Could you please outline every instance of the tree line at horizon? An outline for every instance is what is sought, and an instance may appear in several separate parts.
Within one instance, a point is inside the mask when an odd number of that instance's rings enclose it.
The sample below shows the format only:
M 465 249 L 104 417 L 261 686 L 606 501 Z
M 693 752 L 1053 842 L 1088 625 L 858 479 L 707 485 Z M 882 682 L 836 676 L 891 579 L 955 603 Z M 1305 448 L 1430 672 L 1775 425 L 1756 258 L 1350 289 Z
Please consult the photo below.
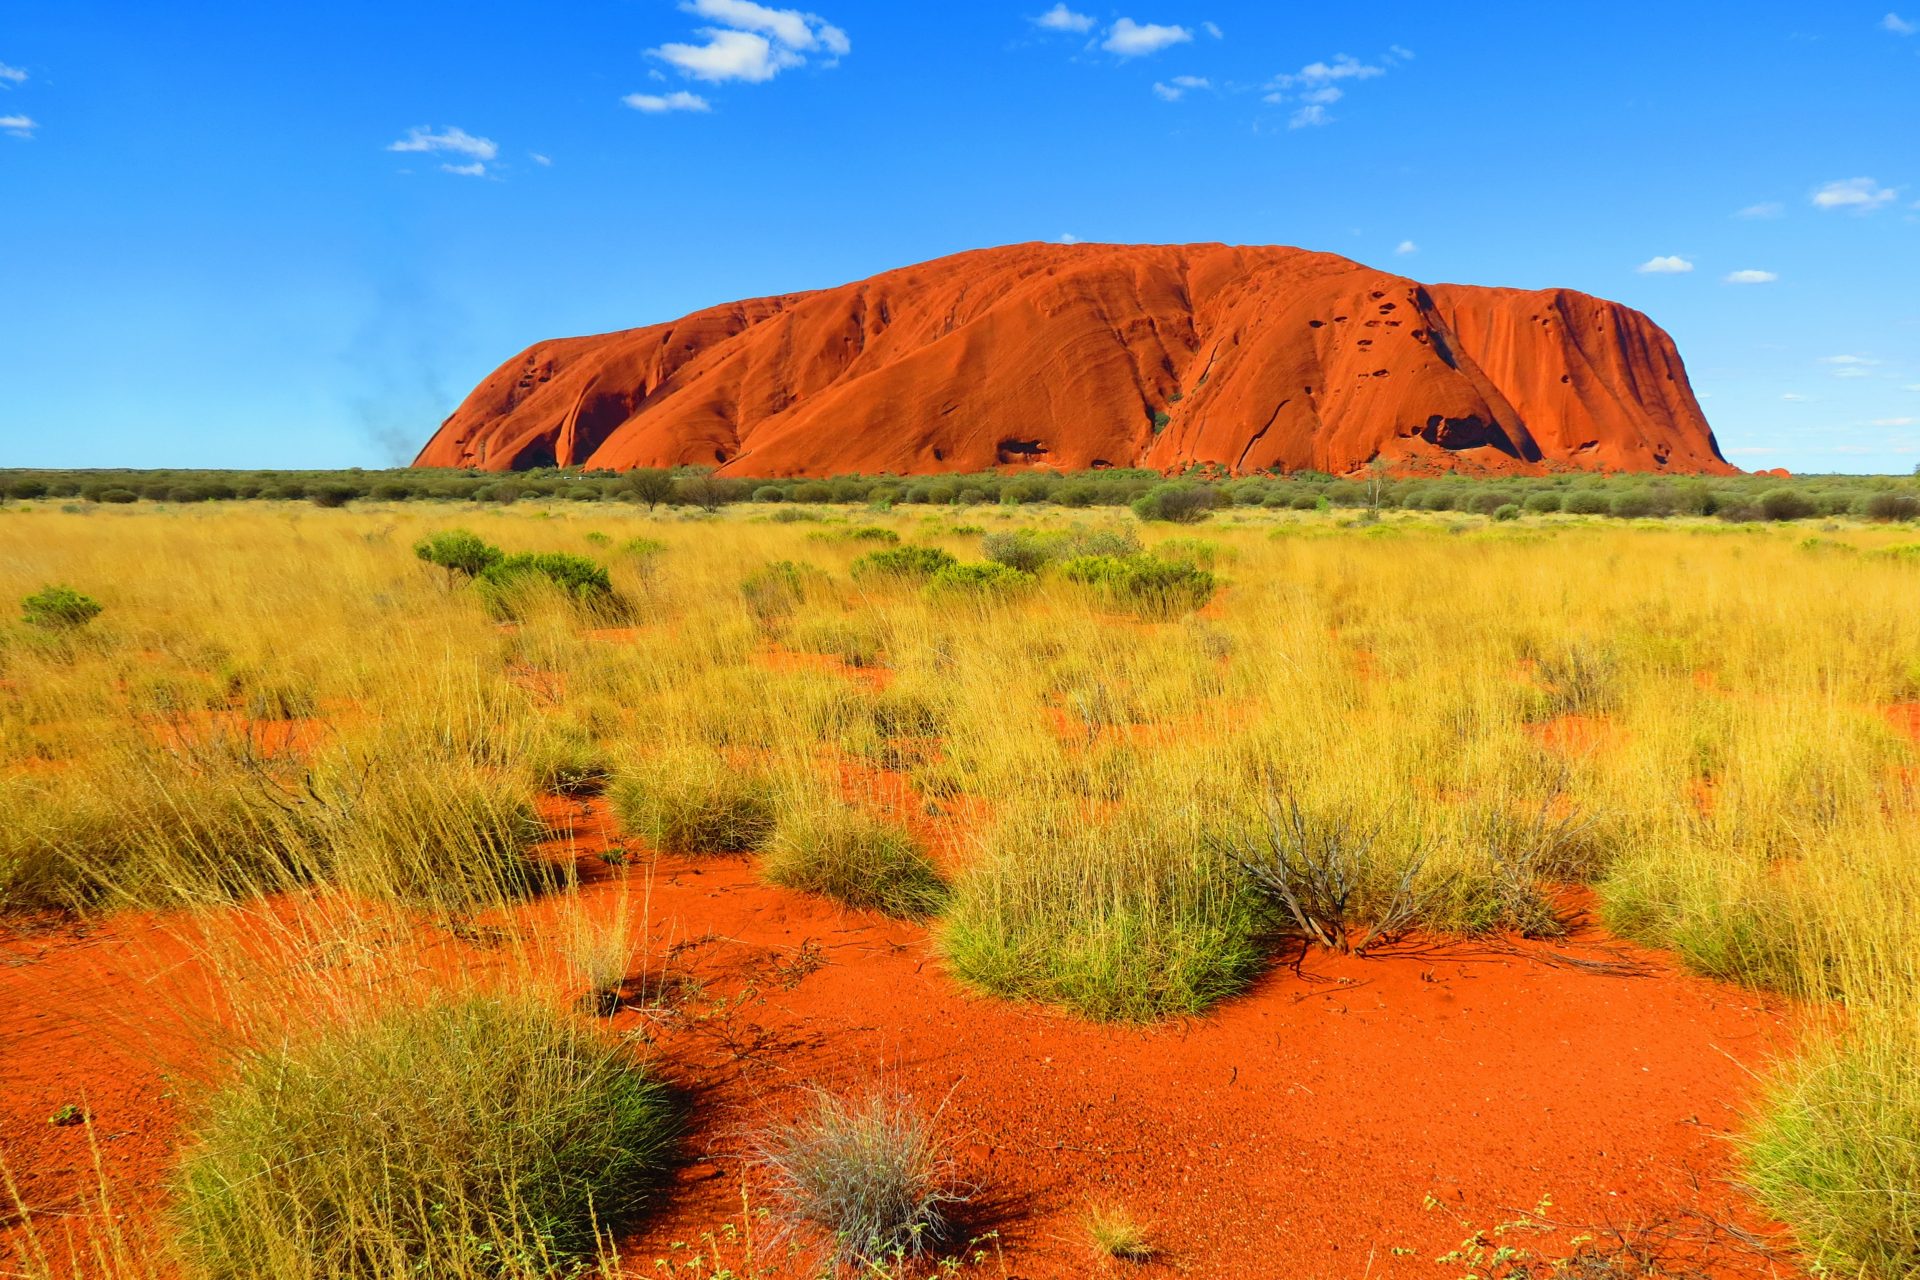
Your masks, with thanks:
M 1920 481 L 1910 476 L 1761 474 L 1711 477 L 1572 472 L 1528 477 L 1398 476 L 1377 472 L 1356 478 L 1311 471 L 1226 477 L 1203 467 L 1173 477 L 1149 469 L 761 479 L 715 475 L 710 469 L 684 467 L 622 471 L 548 468 L 506 473 L 417 467 L 387 470 L 63 469 L 0 469 L 0 501 L 46 501 L 111 505 L 252 500 L 301 502 L 332 508 L 355 502 L 432 501 L 503 505 L 524 501 L 622 502 L 647 507 L 689 507 L 709 511 L 742 502 L 844 505 L 1052 505 L 1069 508 L 1134 506 L 1156 491 L 1180 493 L 1176 508 L 1195 518 L 1215 508 L 1403 510 L 1478 514 L 1503 518 L 1553 513 L 1630 518 L 1713 516 L 1736 522 L 1850 517 L 1882 521 L 1920 519 Z

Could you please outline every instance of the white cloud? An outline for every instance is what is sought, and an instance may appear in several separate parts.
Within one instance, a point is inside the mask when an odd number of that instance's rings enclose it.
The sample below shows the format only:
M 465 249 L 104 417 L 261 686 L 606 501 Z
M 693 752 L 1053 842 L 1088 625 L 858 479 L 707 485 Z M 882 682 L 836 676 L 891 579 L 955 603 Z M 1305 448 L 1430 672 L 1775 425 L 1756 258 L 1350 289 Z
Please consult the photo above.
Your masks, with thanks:
M 1920 418 L 1907 416 L 1872 420 L 1871 425 L 1875 427 L 1890 428 L 1908 427 L 1920 425 Z
M 496 158 L 499 148 L 492 140 L 472 135 L 456 126 L 435 134 L 430 126 L 413 126 L 407 132 L 407 136 L 389 145 L 386 149 L 391 152 L 410 153 L 429 153 L 448 152 L 466 156 L 475 161 L 489 162 Z
M 1163 101 L 1170 102 L 1178 102 L 1184 95 L 1184 90 L 1156 81 L 1152 86 L 1152 92 Z
M 24 83 L 29 77 L 25 70 L 0 62 L 0 85 L 10 86 Z
M 1221 27 L 1213 21 L 1206 21 L 1201 24 L 1203 30 L 1213 39 L 1220 39 L 1224 38 L 1224 33 Z
M 1872 178 L 1861 177 L 1831 182 L 1814 191 L 1810 201 L 1818 208 L 1825 210 L 1845 209 L 1858 213 L 1870 212 L 1896 200 L 1897 189 L 1884 187 Z
M 1880 363 L 1877 359 L 1848 354 L 1820 358 L 1820 363 L 1829 366 L 1829 371 L 1835 378 L 1856 379 L 1871 377 L 1870 370 Z
M 1652 258 L 1635 269 L 1640 274 L 1684 274 L 1694 271 L 1694 263 L 1677 255 L 1665 255 Z
M 1073 11 L 1064 3 L 1059 3 L 1043 14 L 1030 20 L 1038 26 L 1048 30 L 1077 33 L 1085 33 L 1093 27 L 1095 20 L 1092 16 Z
M 711 111 L 710 103 L 699 95 L 684 91 L 677 91 L 664 95 L 655 95 L 636 93 L 626 95 L 622 100 L 624 104 L 636 110 L 652 114 L 680 111 L 704 112 Z
M 1391 46 L 1385 60 L 1391 63 L 1416 60 L 1414 52 L 1402 46 L 1396 44 Z
M 707 43 L 699 45 L 671 42 L 649 51 L 690 77 L 716 83 L 734 80 L 762 83 L 772 79 L 782 69 L 804 65 L 805 57 L 788 49 L 775 47 L 767 38 L 756 33 L 706 28 L 701 34 L 707 37 Z
M 1181 26 L 1150 23 L 1137 23 L 1132 18 L 1122 17 L 1111 26 L 1101 48 L 1122 57 L 1135 57 L 1154 53 L 1176 44 L 1189 42 L 1193 39 L 1191 30 Z
M 442 163 L 439 168 L 446 173 L 462 176 L 481 177 L 487 174 L 486 164 L 477 160 L 471 163 L 459 165 L 448 163 Z
M 1756 269 L 1741 269 L 1729 273 L 1724 278 L 1724 283 L 1735 284 L 1762 284 L 1775 282 L 1779 278 L 1776 272 Z
M 1154 83 L 1151 90 L 1164 101 L 1171 102 L 1179 101 L 1189 90 L 1203 90 L 1212 88 L 1208 78 L 1187 75 L 1172 77 L 1170 83 Z
M 704 43 L 668 42 L 648 51 L 649 55 L 661 59 L 688 77 L 715 83 L 733 81 L 764 83 L 785 69 L 807 64 L 810 55 L 822 58 L 822 65 L 832 65 L 852 49 L 847 33 L 817 15 L 796 10 L 774 8 L 745 0 L 684 0 L 681 9 L 720 25 L 699 28 L 697 34 Z
M 1782 395 L 1781 400 L 1794 403 L 1804 403 L 1809 402 L 1809 397 L 1802 394 L 1789 392 Z
M 31 118 L 22 114 L 0 116 L 0 131 L 17 138 L 32 140 L 39 124 Z
M 1920 384 L 1910 384 L 1905 387 L 1905 390 L 1912 392 L 1920 392 Z
M 1272 87 L 1291 88 L 1300 85 L 1316 86 L 1343 79 L 1369 79 L 1385 74 L 1385 69 L 1377 65 L 1364 64 L 1347 54 L 1338 54 L 1331 62 L 1317 61 L 1302 68 L 1299 72 L 1280 75 L 1272 82 Z
M 1410 255 L 1418 252 L 1418 248 L 1417 244 L 1410 240 L 1404 240 L 1397 245 L 1394 251 L 1396 255 Z
M 1343 99 L 1344 93 L 1340 88 L 1329 85 L 1318 89 L 1311 90 L 1299 95 L 1299 100 L 1311 104 L 1330 105 Z
M 1820 358 L 1821 363 L 1839 366 L 1868 366 L 1875 365 L 1880 362 L 1872 358 L 1849 354 L 1845 354 Z
M 1188 75 L 1174 76 L 1171 83 L 1186 89 L 1206 89 L 1211 88 L 1210 80 L 1204 77 Z
M 1880 25 L 1886 31 L 1902 36 L 1911 36 L 1920 31 L 1920 23 L 1906 20 L 1896 13 L 1890 11 L 1883 19 Z
M 1735 216 L 1745 219 L 1774 219 L 1784 215 L 1784 205 L 1778 202 L 1764 202 L 1748 206 L 1738 211 Z
M 541 153 L 529 153 L 529 158 L 536 164 L 543 167 L 550 167 L 553 163 L 550 157 Z
M 1288 125 L 1289 129 L 1295 129 L 1324 126 L 1333 120 L 1323 105 L 1314 104 L 1297 109 L 1289 118 Z
M 1058 243 L 1069 245 L 1080 243 L 1080 238 L 1072 233 L 1062 233 L 1058 238 Z

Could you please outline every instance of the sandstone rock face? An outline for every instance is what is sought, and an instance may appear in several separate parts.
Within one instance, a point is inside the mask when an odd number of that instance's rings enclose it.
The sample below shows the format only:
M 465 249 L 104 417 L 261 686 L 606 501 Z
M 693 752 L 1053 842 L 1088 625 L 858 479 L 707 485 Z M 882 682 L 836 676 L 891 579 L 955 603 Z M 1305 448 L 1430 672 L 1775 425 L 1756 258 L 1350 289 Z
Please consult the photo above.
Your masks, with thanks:
M 421 452 L 415 465 L 507 470 L 556 464 L 608 468 L 701 464 L 746 477 L 973 471 L 1016 465 L 1068 470 L 1109 466 L 1348 472 L 1381 458 L 1397 471 L 1537 472 L 1567 469 L 1729 473 L 1670 338 L 1642 313 L 1568 290 L 1524 291 L 1419 283 L 1333 255 L 1283 247 L 1024 244 L 958 254 L 831 289 L 727 304 L 647 328 L 539 343 L 503 365 L 470 394 Z

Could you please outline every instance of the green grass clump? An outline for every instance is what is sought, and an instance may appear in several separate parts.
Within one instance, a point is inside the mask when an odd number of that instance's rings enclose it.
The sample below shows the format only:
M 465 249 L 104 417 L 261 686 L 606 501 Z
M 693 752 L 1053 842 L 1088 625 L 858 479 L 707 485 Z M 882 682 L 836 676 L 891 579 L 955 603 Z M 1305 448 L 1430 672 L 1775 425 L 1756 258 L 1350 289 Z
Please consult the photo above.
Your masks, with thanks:
M 475 576 L 474 583 L 492 616 L 504 620 L 518 620 L 526 613 L 527 596 L 543 587 L 558 592 L 575 605 L 608 611 L 618 602 L 606 567 L 587 557 L 561 552 L 513 554 L 490 564 Z
M 211 1096 L 191 1132 L 175 1183 L 178 1243 L 189 1274 L 207 1280 L 351 1280 L 430 1276 L 548 1276 L 592 1261 L 606 1236 L 640 1210 L 674 1143 L 675 1117 L 666 1092 L 629 1054 L 576 1021 L 531 1002 L 474 995 L 338 1026 L 243 1056 L 232 1081 Z
M 72 630 L 86 625 L 102 612 L 102 606 L 92 598 L 64 585 L 51 585 L 22 598 L 22 619 L 30 625 L 50 630 Z
M 1897 1277 L 1920 1274 L 1920 1127 L 1920 1037 L 1908 1012 L 1878 1015 L 1847 1038 L 1818 1045 L 1770 1083 L 1757 1121 L 1744 1138 L 1747 1182 L 1772 1212 L 1792 1227 L 1801 1246 L 1819 1266 L 1815 1274 Z
M 421 560 L 446 570 L 450 577 L 455 574 L 473 578 L 501 562 L 504 556 L 500 549 L 488 543 L 469 530 L 451 529 L 432 534 L 418 541 L 414 547 L 415 554 Z
M 985 599 L 1002 599 L 1015 595 L 1035 584 L 1036 578 L 1032 573 L 992 561 L 949 564 L 936 571 L 929 580 L 927 590 L 930 597 L 971 597 Z
M 1126 811 L 1101 821 L 1067 821 L 1063 816 L 1012 815 L 992 831 L 983 859 L 958 879 L 938 944 L 959 979 L 990 994 L 1055 1003 L 1097 1020 L 1143 1021 L 1198 1012 L 1241 990 L 1261 969 L 1261 908 L 1233 866 L 1197 835 L 1146 815 Z
M 768 843 L 761 870 L 770 881 L 789 888 L 822 894 L 854 907 L 875 909 L 897 917 L 917 919 L 936 913 L 945 899 L 946 888 L 929 856 L 909 832 L 849 804 L 795 808 L 783 814 Z
M 619 771 L 609 792 L 613 811 L 624 829 L 665 853 L 751 852 L 763 846 L 775 827 L 774 787 L 768 778 L 740 771 L 716 751 L 678 747 L 639 761 Z

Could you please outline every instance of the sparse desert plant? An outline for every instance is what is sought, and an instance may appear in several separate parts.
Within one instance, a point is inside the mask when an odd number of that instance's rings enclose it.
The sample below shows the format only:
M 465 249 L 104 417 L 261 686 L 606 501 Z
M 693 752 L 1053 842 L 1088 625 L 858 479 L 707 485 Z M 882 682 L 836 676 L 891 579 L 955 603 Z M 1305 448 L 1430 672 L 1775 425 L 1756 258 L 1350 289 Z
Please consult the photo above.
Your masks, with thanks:
M 1252 832 L 1232 831 L 1215 837 L 1225 857 L 1242 870 L 1256 890 L 1278 908 L 1285 922 L 1310 942 L 1338 951 L 1364 954 L 1372 945 L 1399 937 L 1419 919 L 1415 889 L 1425 859 L 1418 852 L 1403 861 L 1391 880 L 1382 885 L 1380 860 L 1374 852 L 1381 831 L 1345 813 L 1312 813 L 1292 795 L 1270 796 L 1265 816 Z
M 761 866 L 767 879 L 789 888 L 822 894 L 853 907 L 875 909 L 894 916 L 918 920 L 937 911 L 945 898 L 945 886 L 931 858 L 907 830 L 843 802 L 794 805 L 782 814 L 767 843 Z
M 240 1055 L 229 1081 L 209 1097 L 192 1127 L 175 1185 L 178 1243 L 189 1275 L 219 1280 L 272 1276 L 296 1280 L 385 1280 L 418 1275 L 548 1275 L 595 1259 L 605 1238 L 643 1208 L 673 1146 L 676 1120 L 667 1093 L 627 1051 L 569 1018 L 524 999 L 471 995 L 349 1018 Z
M 951 1240 L 950 1208 L 970 1198 L 936 1129 L 938 1116 L 926 1117 L 910 1099 L 876 1091 L 853 1098 L 817 1091 L 805 1113 L 761 1138 L 758 1153 L 792 1225 L 809 1224 L 827 1235 L 836 1262 L 880 1272 L 930 1256 Z
M 1147 1228 L 1130 1210 L 1116 1201 L 1100 1199 L 1088 1202 L 1083 1212 L 1083 1224 L 1090 1244 L 1097 1255 L 1128 1262 L 1146 1262 L 1153 1256 L 1154 1251 Z
M 562 943 L 569 968 L 582 989 L 580 1005 L 584 1011 L 597 1016 L 609 1016 L 617 1010 L 637 949 L 632 939 L 631 904 L 623 891 L 608 908 L 597 914 L 588 903 L 576 896 L 564 914 Z
M 25 597 L 22 601 L 22 617 L 30 625 L 48 630 L 69 631 L 84 627 L 102 612 L 102 607 L 96 600 L 64 585 L 50 585 Z
M 618 770 L 610 790 L 611 805 L 623 828 L 665 853 L 751 852 L 762 847 L 774 829 L 776 788 L 767 776 L 737 768 L 715 751 L 679 746 L 640 759 Z

